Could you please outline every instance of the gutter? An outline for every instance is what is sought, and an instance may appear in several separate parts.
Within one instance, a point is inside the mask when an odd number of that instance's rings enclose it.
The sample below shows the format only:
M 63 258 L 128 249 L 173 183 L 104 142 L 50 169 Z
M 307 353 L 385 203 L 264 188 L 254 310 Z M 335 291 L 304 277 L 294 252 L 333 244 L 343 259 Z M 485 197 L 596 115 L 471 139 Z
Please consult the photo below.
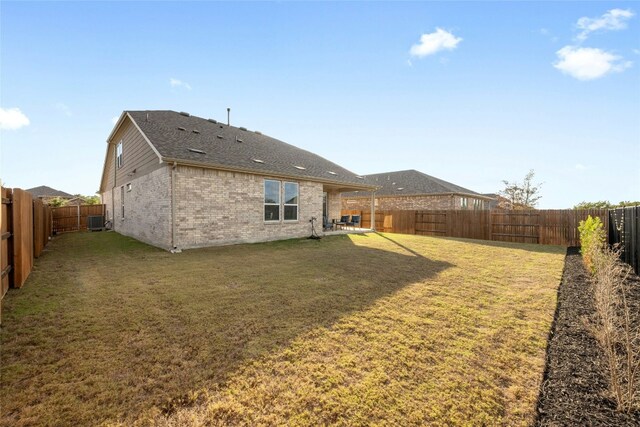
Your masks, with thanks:
M 456 195 L 465 197 L 469 197 L 483 200 L 487 201 L 496 200 L 490 197 L 477 194 L 466 193 L 458 192 L 448 192 L 446 193 L 410 193 L 384 194 L 380 194 L 376 196 L 377 198 L 394 197 L 408 197 L 421 196 L 426 197 L 449 196 L 454 196 Z M 347 196 L 350 198 L 368 198 L 368 195 L 354 195 L 352 196 Z

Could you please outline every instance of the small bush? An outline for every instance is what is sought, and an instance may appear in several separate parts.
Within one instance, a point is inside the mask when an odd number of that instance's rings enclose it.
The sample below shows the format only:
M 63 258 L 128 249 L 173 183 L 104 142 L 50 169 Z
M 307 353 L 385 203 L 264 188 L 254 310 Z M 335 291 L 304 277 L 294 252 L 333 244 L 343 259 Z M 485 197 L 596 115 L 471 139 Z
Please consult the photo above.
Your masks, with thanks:
M 595 273 L 595 260 L 600 252 L 603 250 L 606 239 L 606 233 L 602 222 L 598 216 L 594 218 L 589 215 L 587 219 L 588 220 L 580 221 L 578 229 L 580 234 L 581 248 L 581 252 L 584 261 L 588 269 L 593 273 Z

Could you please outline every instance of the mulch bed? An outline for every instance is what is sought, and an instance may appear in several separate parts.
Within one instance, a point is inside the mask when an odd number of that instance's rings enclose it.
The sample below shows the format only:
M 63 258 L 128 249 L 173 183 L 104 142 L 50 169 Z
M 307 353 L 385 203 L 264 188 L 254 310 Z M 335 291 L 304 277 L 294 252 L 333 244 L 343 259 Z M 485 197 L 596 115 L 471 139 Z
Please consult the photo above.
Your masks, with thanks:
M 615 412 L 615 403 L 607 397 L 607 381 L 606 364 L 598 344 L 586 327 L 583 318 L 591 316 L 594 310 L 592 298 L 590 277 L 583 264 L 578 248 L 569 248 L 565 262 L 563 276 L 558 295 L 558 304 L 547 350 L 546 366 L 538 404 L 538 415 L 537 426 L 640 426 L 640 411 L 630 414 Z M 640 322 L 640 278 L 632 273 L 628 279 L 633 288 L 629 304 L 636 323 Z

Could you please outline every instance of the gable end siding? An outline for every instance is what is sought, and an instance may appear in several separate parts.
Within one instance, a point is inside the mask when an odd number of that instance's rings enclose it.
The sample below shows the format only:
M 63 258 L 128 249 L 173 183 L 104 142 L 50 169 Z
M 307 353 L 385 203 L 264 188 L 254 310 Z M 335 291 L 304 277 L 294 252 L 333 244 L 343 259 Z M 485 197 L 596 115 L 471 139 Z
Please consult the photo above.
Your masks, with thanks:
M 161 164 L 157 155 L 149 145 L 142 134 L 138 131 L 129 118 L 126 118 L 122 125 L 115 134 L 110 143 L 110 151 L 107 156 L 108 173 L 115 172 L 115 186 L 118 187 L 124 185 L 132 180 L 161 168 Z M 123 166 L 120 168 L 115 168 L 115 148 L 121 140 L 123 144 Z M 108 183 L 107 190 L 114 187 L 113 181 Z

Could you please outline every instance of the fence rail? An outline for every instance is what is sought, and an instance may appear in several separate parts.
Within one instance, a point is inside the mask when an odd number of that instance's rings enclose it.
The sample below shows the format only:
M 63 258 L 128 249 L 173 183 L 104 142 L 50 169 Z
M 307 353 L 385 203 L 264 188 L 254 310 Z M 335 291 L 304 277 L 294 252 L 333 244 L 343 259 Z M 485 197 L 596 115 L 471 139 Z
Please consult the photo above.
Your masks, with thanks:
M 38 200 L 33 200 L 31 194 L 20 189 L 1 188 L 2 204 L 0 215 L 0 228 L 1 234 L 0 259 L 1 274 L 0 299 L 2 299 L 10 287 L 19 288 L 24 284 L 33 268 L 34 259 L 40 256 L 53 232 L 51 227 L 52 219 L 51 208 Z M 0 302 L 0 323 L 1 321 L 1 300 Z
M 636 274 L 640 274 L 640 205 L 634 207 L 620 208 L 609 211 L 609 220 L 608 235 L 610 244 L 620 244 L 622 251 L 621 256 L 624 262 L 632 266 Z
M 516 211 L 494 210 L 422 210 L 412 211 L 388 210 L 375 212 L 375 230 L 395 233 L 501 241 L 509 242 L 575 246 L 580 244 L 577 228 L 581 220 L 585 220 L 589 215 L 600 218 L 607 227 L 609 217 L 607 209 L 576 210 L 567 209 L 565 210 L 534 210 Z M 343 210 L 341 215 L 362 215 L 362 227 L 371 229 L 371 213 L 364 211 Z

